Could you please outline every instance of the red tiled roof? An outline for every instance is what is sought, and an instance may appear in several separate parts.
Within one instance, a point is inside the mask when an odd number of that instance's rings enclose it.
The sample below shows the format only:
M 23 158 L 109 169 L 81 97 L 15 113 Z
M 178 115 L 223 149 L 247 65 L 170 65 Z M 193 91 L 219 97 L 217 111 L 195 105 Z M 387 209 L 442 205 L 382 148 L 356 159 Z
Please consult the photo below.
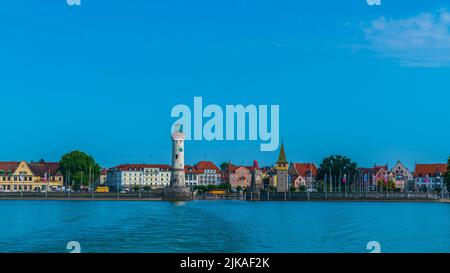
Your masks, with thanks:
M 220 171 L 220 170 L 213 162 L 209 161 L 201 161 L 195 165 L 196 169 L 200 172 L 198 173 L 205 173 L 203 172 L 207 169 L 211 170 L 215 170 L 218 174 Z
M 296 170 L 297 174 L 303 176 L 304 178 L 307 174 L 307 173 L 311 171 L 313 176 L 317 176 L 318 171 L 316 165 L 313 163 L 292 163 L 295 170 Z
M 185 173 L 189 173 L 198 174 L 199 172 L 195 166 L 185 165 Z
M 50 176 L 62 175 L 60 170 L 59 163 L 57 162 L 43 162 L 41 163 L 27 163 L 27 164 L 33 173 L 34 175 L 43 177 L 46 173 L 50 173 Z
M 19 162 L 0 162 L 0 170 L 4 171 L 6 175 L 8 171 L 11 171 L 11 173 L 15 172 L 16 169 L 19 164 Z
M 375 165 L 372 169 L 377 172 L 381 169 L 386 170 L 387 172 L 388 168 L 388 165 L 384 165 L 380 166 Z
M 416 177 L 420 177 L 428 175 L 430 176 L 434 176 L 439 173 L 444 174 L 448 172 L 447 168 L 447 164 L 441 164 L 438 163 L 434 164 L 416 164 L 414 175 Z

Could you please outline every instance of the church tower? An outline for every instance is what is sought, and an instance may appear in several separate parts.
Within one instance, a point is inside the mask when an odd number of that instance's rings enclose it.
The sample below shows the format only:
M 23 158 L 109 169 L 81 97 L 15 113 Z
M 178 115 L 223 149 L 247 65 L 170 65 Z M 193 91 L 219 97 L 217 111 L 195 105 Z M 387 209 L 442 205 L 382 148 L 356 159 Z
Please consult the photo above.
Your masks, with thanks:
M 284 143 L 282 143 L 280 150 L 277 163 L 276 164 L 275 168 L 277 172 L 277 191 L 280 192 L 287 192 L 288 190 L 288 171 L 289 165 L 287 161 L 284 147 Z
M 184 145 L 185 135 L 180 125 L 175 125 L 174 130 L 172 133 L 172 158 L 171 175 L 170 188 L 178 188 L 185 187 L 185 181 L 184 158 Z

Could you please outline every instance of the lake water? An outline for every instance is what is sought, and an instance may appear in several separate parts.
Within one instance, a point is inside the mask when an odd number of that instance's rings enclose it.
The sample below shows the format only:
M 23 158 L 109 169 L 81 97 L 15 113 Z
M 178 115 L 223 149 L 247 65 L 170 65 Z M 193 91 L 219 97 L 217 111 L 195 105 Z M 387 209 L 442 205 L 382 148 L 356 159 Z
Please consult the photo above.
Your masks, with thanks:
M 68 252 L 65 247 L 69 241 L 79 241 L 82 252 L 274 252 L 354 252 L 365 253 L 368 241 L 379 241 L 382 252 L 450 252 L 450 204 L 439 203 L 327 202 L 257 202 L 235 201 L 200 201 L 188 202 L 183 205 L 160 201 L 150 202 L 106 201 L 0 201 L 0 252 Z

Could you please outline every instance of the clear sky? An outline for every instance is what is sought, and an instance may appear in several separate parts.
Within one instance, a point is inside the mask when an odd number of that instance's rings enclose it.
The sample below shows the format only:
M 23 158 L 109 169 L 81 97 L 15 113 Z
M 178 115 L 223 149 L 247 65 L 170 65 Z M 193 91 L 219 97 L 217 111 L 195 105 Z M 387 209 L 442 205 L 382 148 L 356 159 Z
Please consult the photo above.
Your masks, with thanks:
M 319 163 L 323 157 L 333 154 L 345 154 L 363 166 L 388 163 L 392 165 L 399 158 L 411 167 L 416 162 L 445 162 L 450 153 L 450 4 L 445 0 L 382 0 L 381 7 L 368 6 L 365 0 L 320 1 L 244 0 L 166 0 L 162 1 L 128 0 L 81 0 L 81 7 L 66 6 L 65 0 L 11 0 L 2 2 L 0 9 L 0 113 L 2 118 L 0 160 L 58 160 L 63 153 L 77 148 L 91 154 L 106 168 L 121 163 L 170 163 L 170 127 L 174 120 L 169 113 L 175 104 L 193 105 L 193 96 L 202 96 L 205 104 L 280 104 L 280 135 L 284 140 L 288 160 L 300 162 L 313 161 Z M 250 164 L 256 158 L 263 164 L 271 164 L 277 159 L 277 152 L 259 152 L 259 142 L 191 142 L 186 143 L 186 160 L 188 164 L 207 159 L 219 163 L 230 159 L 236 163 Z

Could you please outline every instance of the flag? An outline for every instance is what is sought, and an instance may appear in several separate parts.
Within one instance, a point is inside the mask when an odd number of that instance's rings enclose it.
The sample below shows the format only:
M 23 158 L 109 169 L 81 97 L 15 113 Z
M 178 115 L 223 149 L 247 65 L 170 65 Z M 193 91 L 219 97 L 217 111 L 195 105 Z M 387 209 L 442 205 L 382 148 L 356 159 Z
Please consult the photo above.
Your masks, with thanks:
M 45 183 L 47 180 L 47 171 L 44 175 L 43 180 Z
M 368 181 L 368 177 L 367 172 L 364 176 L 364 183 L 367 183 Z
M 343 183 L 346 183 L 347 181 L 347 179 L 346 174 L 345 174 L 342 180 Z
M 388 182 L 388 176 L 389 175 L 385 174 L 384 179 L 384 183 L 387 184 Z

